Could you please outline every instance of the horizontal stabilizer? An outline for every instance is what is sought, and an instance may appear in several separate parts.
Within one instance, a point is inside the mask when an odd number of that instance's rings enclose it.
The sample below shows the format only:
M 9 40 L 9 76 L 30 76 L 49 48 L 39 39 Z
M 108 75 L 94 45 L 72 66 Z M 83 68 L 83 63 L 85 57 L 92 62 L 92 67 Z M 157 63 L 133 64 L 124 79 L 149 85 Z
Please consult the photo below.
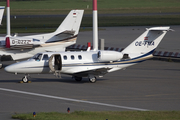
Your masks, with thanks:
M 169 28 L 171 27 L 155 27 L 151 28 L 147 29 L 149 28 L 145 29 L 147 30 L 151 31 L 149 30 L 154 31 L 166 31 L 173 30 Z

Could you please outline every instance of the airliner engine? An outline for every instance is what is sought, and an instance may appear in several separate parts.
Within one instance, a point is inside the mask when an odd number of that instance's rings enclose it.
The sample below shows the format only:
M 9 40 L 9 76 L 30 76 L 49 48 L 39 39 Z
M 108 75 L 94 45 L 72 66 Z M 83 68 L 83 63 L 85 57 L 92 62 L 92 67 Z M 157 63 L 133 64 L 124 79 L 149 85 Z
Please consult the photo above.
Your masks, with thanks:
M 99 51 L 97 55 L 99 61 L 102 62 L 112 61 L 116 61 L 122 59 L 123 55 L 122 53 L 114 51 Z

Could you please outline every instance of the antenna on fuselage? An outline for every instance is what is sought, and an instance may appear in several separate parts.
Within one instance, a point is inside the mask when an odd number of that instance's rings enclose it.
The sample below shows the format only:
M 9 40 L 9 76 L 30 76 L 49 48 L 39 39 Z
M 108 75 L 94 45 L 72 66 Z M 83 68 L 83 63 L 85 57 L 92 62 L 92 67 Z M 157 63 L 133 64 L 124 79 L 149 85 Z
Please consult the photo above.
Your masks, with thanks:
M 93 50 L 96 51 L 98 50 L 98 22 L 97 9 L 97 0 L 93 0 Z

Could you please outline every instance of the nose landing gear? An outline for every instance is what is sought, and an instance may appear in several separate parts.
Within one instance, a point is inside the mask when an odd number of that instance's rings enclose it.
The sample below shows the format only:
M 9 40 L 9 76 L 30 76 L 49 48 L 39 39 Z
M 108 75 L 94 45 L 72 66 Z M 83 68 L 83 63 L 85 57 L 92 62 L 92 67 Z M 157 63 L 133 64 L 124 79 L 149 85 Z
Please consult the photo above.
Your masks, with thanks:
M 21 83 L 31 83 L 31 81 L 29 81 L 29 76 L 25 75 L 22 79 L 23 80 L 19 82 Z

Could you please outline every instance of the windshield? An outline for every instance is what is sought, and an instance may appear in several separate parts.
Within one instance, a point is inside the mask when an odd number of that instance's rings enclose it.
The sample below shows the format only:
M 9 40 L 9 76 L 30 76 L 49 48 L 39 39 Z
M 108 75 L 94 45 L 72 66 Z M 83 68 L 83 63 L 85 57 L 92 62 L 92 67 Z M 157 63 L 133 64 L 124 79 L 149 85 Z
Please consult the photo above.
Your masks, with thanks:
M 42 54 L 37 54 L 33 56 L 32 59 L 35 59 L 36 61 L 40 61 L 42 56 Z

